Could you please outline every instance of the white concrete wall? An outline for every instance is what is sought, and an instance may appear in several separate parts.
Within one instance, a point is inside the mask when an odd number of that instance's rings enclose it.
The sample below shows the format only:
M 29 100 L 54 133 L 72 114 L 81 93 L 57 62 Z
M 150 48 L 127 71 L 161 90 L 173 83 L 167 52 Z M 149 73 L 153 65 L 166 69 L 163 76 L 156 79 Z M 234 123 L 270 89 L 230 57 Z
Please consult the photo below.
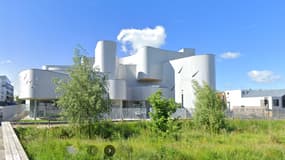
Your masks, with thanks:
M 108 78 L 113 79 L 114 79 L 116 75 L 115 70 L 116 72 L 116 43 L 112 41 L 99 41 L 96 46 L 95 51 L 95 57 L 96 57 L 95 61 L 94 68 L 98 68 L 100 72 L 102 72 L 108 75 Z
M 169 51 L 151 47 L 144 47 L 140 49 L 136 55 L 121 58 L 118 62 L 120 67 L 118 75 L 119 79 L 126 79 L 128 89 L 127 90 L 127 96 L 129 100 L 144 100 L 154 92 L 154 86 L 159 86 L 156 88 L 163 88 L 164 93 L 166 96 L 174 98 L 175 89 L 175 76 L 173 67 L 169 60 L 182 59 L 185 57 L 195 57 L 195 50 L 188 48 L 182 49 L 178 52 L 174 51 Z M 215 87 L 215 83 L 211 78 L 216 78 L 212 74 L 210 78 L 211 80 L 211 86 Z M 211 63 L 211 71 L 215 72 L 215 66 Z M 196 65 L 198 64 L 189 62 L 189 65 Z M 201 66 L 208 65 L 208 62 L 204 63 Z M 188 91 L 186 85 L 185 90 L 186 94 Z M 208 79 L 204 78 L 206 82 L 210 82 Z M 134 78 L 134 71 L 136 76 Z M 207 75 L 210 72 L 206 72 Z M 200 67 L 199 65 L 195 67 Z
M 69 78 L 67 74 L 65 74 L 46 70 L 34 69 L 28 69 L 30 70 L 26 70 L 22 71 L 19 75 L 20 83 L 19 99 L 43 99 L 41 100 L 49 99 L 56 99 L 57 97 L 55 91 L 56 85 L 55 87 L 54 81 L 56 78 L 63 79 Z
M 269 109 L 272 109 L 272 98 L 271 96 L 259 97 L 241 97 L 242 91 L 240 90 L 229 90 L 231 91 L 226 91 L 224 92 L 226 96 L 227 106 L 228 108 L 232 110 L 234 108 L 240 108 L 242 106 L 249 108 L 253 108 L 260 107 L 262 106 L 261 101 L 267 99 L 268 101 L 268 105 Z M 279 103 L 280 105 L 280 102 Z
M 184 97 L 183 101 L 184 107 L 188 109 L 191 112 L 193 107 L 194 109 L 194 101 L 195 99 L 194 90 L 192 86 L 192 80 L 196 80 L 199 84 L 207 83 L 212 89 L 215 89 L 215 59 L 214 55 L 208 54 L 210 55 L 201 55 L 188 57 L 179 59 L 173 60 L 170 61 L 174 69 L 175 75 L 175 98 L 176 102 L 181 103 L 182 103 L 182 91 L 183 93 L 183 97 Z
M 227 105 L 228 108 L 232 110 L 234 106 L 241 106 L 241 90 L 229 90 L 224 92 L 226 97 Z
M 136 56 L 137 56 L 137 78 L 140 79 L 145 79 L 143 78 L 162 80 L 163 64 L 168 61 L 171 60 L 186 57 L 192 56 L 194 53 L 187 50 L 189 52 L 181 52 L 169 51 L 151 47 L 142 47 L 138 52 Z
M 132 93 L 131 100 L 146 100 L 150 95 L 154 93 L 158 90 L 161 90 L 163 95 L 164 96 L 170 98 L 169 92 L 168 88 L 162 88 L 158 86 L 150 86 L 142 87 L 144 86 L 140 86 L 138 87 L 134 87 L 130 89 L 131 93 Z
M 22 105 L 15 105 L 0 107 L 0 112 L 1 112 L 3 117 L 2 118 L 3 121 L 6 121 L 19 120 L 25 116 L 27 115 L 28 109 L 26 105 L 24 104 L 20 104 Z
M 121 80 L 117 79 L 115 80 L 108 80 L 107 83 L 108 83 L 109 95 L 110 99 L 117 100 L 126 100 L 127 98 L 127 89 L 126 82 L 125 80 Z
M 264 97 L 243 97 L 241 100 L 241 105 L 249 107 L 260 107 L 262 106 L 261 101 L 265 100 L 266 98 L 268 101 L 268 105 L 269 109 L 272 109 L 272 97 L 268 96 Z

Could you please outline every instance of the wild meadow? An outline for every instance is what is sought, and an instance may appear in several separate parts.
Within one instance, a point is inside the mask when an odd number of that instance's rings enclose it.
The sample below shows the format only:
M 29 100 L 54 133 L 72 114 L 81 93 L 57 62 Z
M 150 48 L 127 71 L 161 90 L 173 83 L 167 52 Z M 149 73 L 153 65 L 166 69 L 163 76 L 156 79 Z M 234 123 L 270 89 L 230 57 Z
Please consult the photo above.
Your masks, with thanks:
M 213 159 L 238 160 L 242 159 L 253 160 L 276 160 L 285 159 L 285 120 L 227 120 L 228 128 L 216 134 L 207 132 L 194 128 L 192 120 L 186 120 L 182 122 L 182 128 L 179 133 L 166 136 L 159 136 L 152 132 L 149 127 L 149 122 L 144 121 L 134 122 L 103 122 L 98 125 L 94 126 L 93 138 L 90 139 L 79 133 L 80 131 L 68 126 L 54 127 L 44 127 L 38 128 L 34 126 L 26 127 L 16 127 L 16 132 L 28 155 L 31 160 L 53 160 L 68 159 L 96 159 L 145 160 L 157 160 L 161 159 L 178 160 L 196 160 L 208 160 Z M 116 151 L 112 157 L 108 156 L 104 153 L 104 148 L 108 145 L 113 145 Z

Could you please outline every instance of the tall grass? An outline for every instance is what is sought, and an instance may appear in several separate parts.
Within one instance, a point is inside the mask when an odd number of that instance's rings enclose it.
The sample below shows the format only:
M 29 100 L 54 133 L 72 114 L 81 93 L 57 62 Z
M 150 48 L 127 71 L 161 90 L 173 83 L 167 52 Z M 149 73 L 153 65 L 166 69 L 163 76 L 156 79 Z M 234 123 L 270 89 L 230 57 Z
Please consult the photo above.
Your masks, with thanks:
M 55 159 L 106 159 L 104 152 L 104 146 L 111 144 L 116 148 L 116 152 L 112 159 L 133 160 L 141 159 L 152 160 L 166 159 L 173 160 L 186 160 L 197 159 L 208 160 L 213 159 L 238 160 L 242 159 L 255 160 L 274 160 L 285 159 L 285 121 L 281 120 L 228 120 L 229 128 L 223 131 L 219 134 L 211 134 L 201 130 L 195 129 L 191 120 L 183 121 L 182 131 L 178 139 L 170 136 L 163 138 L 157 136 L 148 129 L 148 122 L 144 122 L 110 123 L 102 124 L 96 130 L 94 139 L 88 141 L 87 137 L 80 137 L 76 135 L 76 131 L 69 127 L 45 128 L 15 128 L 18 134 L 30 159 L 48 160 Z M 91 155 L 88 151 L 91 145 L 94 149 Z M 67 148 L 71 147 L 73 150 L 72 154 Z

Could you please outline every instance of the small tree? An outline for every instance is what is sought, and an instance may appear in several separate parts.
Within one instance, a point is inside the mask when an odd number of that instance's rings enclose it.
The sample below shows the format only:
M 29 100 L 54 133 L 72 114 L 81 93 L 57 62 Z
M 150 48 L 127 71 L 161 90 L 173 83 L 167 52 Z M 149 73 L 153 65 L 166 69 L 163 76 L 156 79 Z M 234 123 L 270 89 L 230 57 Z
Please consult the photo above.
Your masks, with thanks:
M 25 100 L 19 98 L 19 96 L 15 96 L 16 105 L 17 104 L 25 104 Z
M 194 117 L 193 117 L 195 125 L 200 128 L 208 130 L 212 133 L 217 133 L 222 129 L 226 127 L 224 111 L 226 109 L 226 105 L 223 101 L 210 86 L 204 83 L 203 86 L 199 85 L 197 81 L 193 81 L 193 87 L 195 91 L 196 100 L 195 101 L 195 108 Z
M 56 90 L 59 95 L 59 98 L 57 102 L 58 105 L 62 110 L 65 116 L 74 124 L 79 126 L 80 130 L 87 125 L 88 137 L 91 138 L 93 125 L 100 119 L 103 113 L 109 111 L 109 104 L 106 81 L 104 76 L 92 68 L 92 64 L 86 57 L 79 54 L 80 53 L 75 53 L 74 64 L 69 72 L 69 79 L 63 80 L 56 80 L 56 84 L 57 86 Z
M 161 90 L 158 90 L 158 91 L 151 95 L 148 99 L 148 101 L 152 108 L 152 112 L 150 112 L 150 116 L 152 121 L 153 130 L 158 133 L 169 133 L 174 130 L 176 129 L 177 131 L 179 130 L 179 126 L 175 123 L 173 122 L 177 119 L 172 119 L 171 116 L 176 110 L 179 106 L 177 103 L 175 103 L 174 99 L 166 99 L 166 98 L 162 96 L 162 94 Z

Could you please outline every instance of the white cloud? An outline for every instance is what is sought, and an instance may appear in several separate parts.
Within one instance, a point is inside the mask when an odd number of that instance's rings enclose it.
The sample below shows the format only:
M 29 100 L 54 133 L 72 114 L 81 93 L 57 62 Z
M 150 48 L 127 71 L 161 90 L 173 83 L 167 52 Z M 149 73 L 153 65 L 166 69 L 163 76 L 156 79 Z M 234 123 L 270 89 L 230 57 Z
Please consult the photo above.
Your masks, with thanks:
M 13 62 L 10 60 L 2 60 L 1 62 L 0 60 L 0 64 L 9 64 Z
M 130 54 L 134 54 L 142 47 L 147 46 L 156 47 L 158 48 L 165 43 L 166 35 L 165 30 L 163 26 L 156 26 L 155 28 L 133 29 L 122 29 L 118 35 L 116 39 L 122 43 L 122 51 L 123 51 Z
M 238 52 L 226 52 L 222 54 L 221 53 L 221 58 L 226 59 L 235 59 L 239 57 L 240 55 L 240 53 Z
M 265 83 L 272 82 L 281 78 L 281 76 L 276 74 L 271 71 L 267 70 L 259 70 L 261 71 L 255 70 L 251 70 L 253 71 L 248 72 L 248 75 L 251 79 L 252 80 L 259 83 Z

